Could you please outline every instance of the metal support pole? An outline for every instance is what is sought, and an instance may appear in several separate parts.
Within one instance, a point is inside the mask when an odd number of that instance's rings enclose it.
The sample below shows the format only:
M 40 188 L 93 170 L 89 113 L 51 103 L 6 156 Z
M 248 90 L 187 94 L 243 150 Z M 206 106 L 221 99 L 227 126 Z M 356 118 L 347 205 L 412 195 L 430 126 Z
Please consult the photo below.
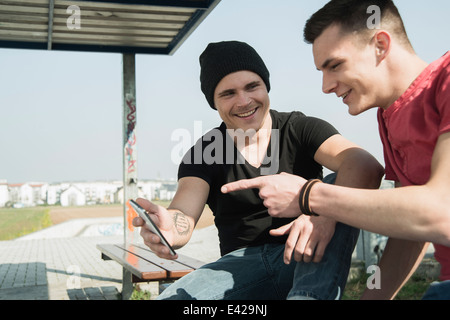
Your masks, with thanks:
M 123 170 L 124 222 L 124 243 L 136 243 L 140 233 L 132 226 L 132 220 L 135 216 L 132 210 L 127 207 L 126 203 L 128 199 L 134 199 L 138 197 L 137 176 L 137 155 L 136 132 L 136 90 L 135 67 L 135 54 L 123 54 Z
M 47 46 L 47 50 L 51 50 L 52 49 L 53 33 L 53 29 L 54 11 L 54 0 L 50 0 L 49 2 L 49 6 L 48 25 L 48 29 Z
M 378 264 L 378 258 L 376 253 L 374 250 L 378 244 L 377 235 L 373 233 L 363 230 L 361 230 L 356 248 L 356 255 L 358 260 L 364 261 L 366 270 L 369 266 Z

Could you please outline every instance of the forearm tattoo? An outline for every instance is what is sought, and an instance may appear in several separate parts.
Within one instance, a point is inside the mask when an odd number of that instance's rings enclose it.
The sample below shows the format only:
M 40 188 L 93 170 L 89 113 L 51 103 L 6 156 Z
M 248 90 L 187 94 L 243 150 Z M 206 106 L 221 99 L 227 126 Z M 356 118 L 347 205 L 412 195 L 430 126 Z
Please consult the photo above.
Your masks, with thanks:
M 177 211 L 174 215 L 174 223 L 177 233 L 181 236 L 183 236 L 189 234 L 190 230 L 190 223 L 189 221 L 183 213 Z

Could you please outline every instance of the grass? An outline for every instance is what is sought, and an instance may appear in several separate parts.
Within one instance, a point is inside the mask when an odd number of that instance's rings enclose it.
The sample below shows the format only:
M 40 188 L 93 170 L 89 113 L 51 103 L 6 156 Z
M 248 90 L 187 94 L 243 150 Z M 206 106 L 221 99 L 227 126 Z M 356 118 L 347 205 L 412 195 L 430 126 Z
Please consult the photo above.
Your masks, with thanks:
M 139 290 L 135 288 L 135 289 L 132 294 L 130 298 L 130 300 L 151 300 L 152 296 L 152 294 L 148 291 L 143 290 Z
M 21 209 L 4 208 L 0 209 L 0 241 L 11 240 L 25 235 L 48 227 L 52 225 L 49 213 L 49 208 L 43 207 L 33 207 L 31 208 L 19 208 Z
M 428 288 L 430 284 L 434 279 L 425 278 L 425 277 L 417 275 L 413 275 L 409 280 L 398 293 L 394 300 L 420 300 L 425 292 Z M 367 274 L 362 274 L 359 278 L 349 281 L 343 294 L 343 300 L 359 300 L 362 294 L 366 288 L 366 284 L 368 276 Z

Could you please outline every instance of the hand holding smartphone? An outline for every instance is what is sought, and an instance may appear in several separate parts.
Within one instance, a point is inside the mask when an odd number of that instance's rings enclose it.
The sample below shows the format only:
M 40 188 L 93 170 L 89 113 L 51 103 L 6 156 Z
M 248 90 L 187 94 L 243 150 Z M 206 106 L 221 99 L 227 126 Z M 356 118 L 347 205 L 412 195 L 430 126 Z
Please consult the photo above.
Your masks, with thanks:
M 147 211 L 134 201 L 134 200 L 131 199 L 127 201 L 133 209 L 145 222 L 149 228 L 151 232 L 152 232 L 159 236 L 163 245 L 165 245 L 169 250 L 171 255 L 176 255 L 176 253 L 165 238 L 159 229 L 156 225 L 151 219 Z

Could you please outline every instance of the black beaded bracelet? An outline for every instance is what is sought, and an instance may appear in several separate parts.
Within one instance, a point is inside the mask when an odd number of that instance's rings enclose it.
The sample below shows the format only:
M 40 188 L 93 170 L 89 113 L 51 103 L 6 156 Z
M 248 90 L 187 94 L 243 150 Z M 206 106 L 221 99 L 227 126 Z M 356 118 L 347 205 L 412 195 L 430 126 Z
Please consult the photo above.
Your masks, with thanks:
M 319 182 L 321 182 L 321 180 L 317 179 L 311 179 L 306 182 L 303 186 L 300 191 L 299 198 L 299 204 L 301 212 L 306 215 L 313 216 L 318 216 L 318 214 L 314 213 L 311 209 L 309 204 L 309 200 L 310 192 L 312 188 L 313 185 Z

